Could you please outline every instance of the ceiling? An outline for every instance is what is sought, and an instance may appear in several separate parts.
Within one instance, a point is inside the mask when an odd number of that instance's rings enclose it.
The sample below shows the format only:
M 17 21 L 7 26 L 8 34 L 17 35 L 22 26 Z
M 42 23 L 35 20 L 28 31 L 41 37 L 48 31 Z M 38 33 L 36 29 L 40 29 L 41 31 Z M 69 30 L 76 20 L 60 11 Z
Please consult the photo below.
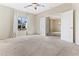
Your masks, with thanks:
M 26 6 L 32 3 L 4 3 L 6 4 L 1 4 L 2 6 L 6 6 L 11 8 L 15 8 L 14 9 L 26 12 L 34 14 L 37 14 L 45 11 L 55 7 L 59 5 L 61 5 L 61 3 L 39 3 L 41 4 L 45 6 L 46 7 L 38 7 L 37 11 L 36 9 L 35 11 L 34 8 L 32 6 L 27 8 L 24 8 L 24 6 Z

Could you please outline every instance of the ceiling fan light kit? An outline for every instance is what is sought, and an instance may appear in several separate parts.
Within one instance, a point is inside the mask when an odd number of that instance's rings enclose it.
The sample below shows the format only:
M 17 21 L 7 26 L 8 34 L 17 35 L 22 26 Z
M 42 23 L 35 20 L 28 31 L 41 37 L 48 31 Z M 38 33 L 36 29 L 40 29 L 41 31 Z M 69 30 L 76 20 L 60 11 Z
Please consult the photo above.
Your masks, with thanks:
M 32 4 L 25 6 L 24 7 L 24 8 L 33 7 L 35 11 L 36 10 L 37 10 L 38 7 L 45 7 L 45 6 L 38 3 L 32 3 Z

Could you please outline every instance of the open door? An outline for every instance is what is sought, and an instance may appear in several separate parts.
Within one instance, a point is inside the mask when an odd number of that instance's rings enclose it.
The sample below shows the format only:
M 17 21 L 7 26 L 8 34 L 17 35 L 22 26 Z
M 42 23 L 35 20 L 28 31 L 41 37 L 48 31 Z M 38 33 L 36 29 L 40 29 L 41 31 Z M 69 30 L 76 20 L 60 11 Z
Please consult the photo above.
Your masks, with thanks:
M 61 40 L 62 40 L 73 43 L 73 10 L 71 10 L 66 12 L 65 12 L 61 14 Z

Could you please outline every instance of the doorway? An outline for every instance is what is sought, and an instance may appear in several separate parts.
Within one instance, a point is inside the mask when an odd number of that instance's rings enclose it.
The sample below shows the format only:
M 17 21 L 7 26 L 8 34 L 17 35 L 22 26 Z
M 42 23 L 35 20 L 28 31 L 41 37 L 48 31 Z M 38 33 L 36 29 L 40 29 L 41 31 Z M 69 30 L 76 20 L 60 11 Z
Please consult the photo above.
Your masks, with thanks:
M 62 37 L 61 36 L 61 19 L 59 18 L 53 18 L 49 20 L 49 35 L 54 36 Z

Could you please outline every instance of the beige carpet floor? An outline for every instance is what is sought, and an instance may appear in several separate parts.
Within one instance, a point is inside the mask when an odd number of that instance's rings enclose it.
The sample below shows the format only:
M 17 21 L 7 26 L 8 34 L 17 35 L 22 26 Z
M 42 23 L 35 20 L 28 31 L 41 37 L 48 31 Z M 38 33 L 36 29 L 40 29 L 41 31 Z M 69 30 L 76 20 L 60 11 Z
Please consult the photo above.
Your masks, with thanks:
M 33 35 L 29 36 L 25 36 L 14 38 L 2 40 L 0 40 L 0 56 L 78 56 L 79 54 L 79 46 L 75 44 L 66 42 L 61 40 L 60 39 L 59 37 L 51 36 L 45 36 L 47 37 L 36 35 Z

